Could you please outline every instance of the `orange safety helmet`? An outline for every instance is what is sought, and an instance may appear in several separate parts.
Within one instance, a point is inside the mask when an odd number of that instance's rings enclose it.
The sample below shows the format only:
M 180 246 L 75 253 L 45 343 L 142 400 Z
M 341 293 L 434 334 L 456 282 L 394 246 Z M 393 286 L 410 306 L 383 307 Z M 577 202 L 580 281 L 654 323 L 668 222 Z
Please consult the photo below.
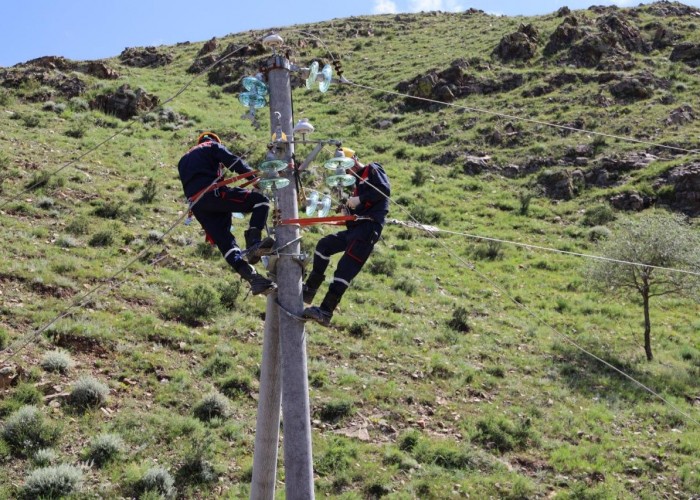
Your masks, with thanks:
M 197 140 L 197 144 L 202 144 L 203 142 L 212 141 L 219 143 L 221 143 L 221 141 L 218 135 L 210 131 L 206 131 L 202 133 L 201 133 L 198 138 Z

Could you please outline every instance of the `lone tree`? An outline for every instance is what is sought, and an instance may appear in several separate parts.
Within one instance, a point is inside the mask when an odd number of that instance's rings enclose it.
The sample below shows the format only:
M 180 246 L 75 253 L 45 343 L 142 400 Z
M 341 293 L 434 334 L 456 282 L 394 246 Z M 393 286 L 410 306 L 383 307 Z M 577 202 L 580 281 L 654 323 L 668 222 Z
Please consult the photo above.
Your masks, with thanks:
M 651 342 L 650 298 L 663 295 L 677 295 L 697 298 L 697 293 L 700 288 L 700 276 L 688 273 L 663 270 L 657 267 L 673 268 L 696 273 L 700 272 L 700 235 L 679 217 L 665 213 L 657 212 L 639 218 L 623 220 L 617 226 L 611 238 L 600 245 L 602 255 L 608 258 L 642 264 L 632 265 L 606 261 L 594 261 L 587 269 L 588 278 L 594 287 L 623 295 L 628 290 L 634 290 L 641 296 L 644 314 L 644 344 L 647 360 L 653 360 Z

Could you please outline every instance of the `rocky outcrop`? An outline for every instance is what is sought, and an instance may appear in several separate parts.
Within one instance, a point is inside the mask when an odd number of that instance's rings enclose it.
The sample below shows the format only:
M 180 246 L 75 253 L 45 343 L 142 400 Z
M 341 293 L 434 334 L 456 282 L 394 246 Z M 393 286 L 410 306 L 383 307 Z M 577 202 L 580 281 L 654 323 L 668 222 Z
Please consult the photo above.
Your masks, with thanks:
M 150 95 L 144 90 L 140 88 L 134 91 L 131 90 L 128 84 L 124 84 L 112 94 L 107 94 L 99 96 L 94 99 L 89 103 L 91 109 L 98 109 L 108 114 L 112 114 L 123 120 L 128 120 L 140 113 L 150 111 L 159 105 L 159 97 Z
M 541 187 L 545 195 L 551 198 L 567 200 L 572 199 L 578 195 L 585 186 L 585 181 L 583 172 L 578 169 L 573 170 L 567 169 L 548 169 L 538 175 L 537 182 Z
M 684 125 L 691 122 L 696 119 L 693 109 L 690 105 L 684 105 L 672 111 L 669 116 L 664 122 L 665 124 L 670 125 Z
M 642 83 L 639 79 L 633 78 L 623 78 L 622 80 L 610 86 L 610 91 L 613 96 L 619 100 L 628 102 L 652 97 L 654 90 L 650 85 Z
M 684 42 L 675 46 L 670 55 L 670 60 L 675 62 L 680 61 L 692 67 L 696 67 L 700 66 L 700 44 L 696 44 L 688 42 Z
M 406 105 L 413 107 L 429 107 L 434 104 L 423 99 L 438 100 L 442 102 L 450 102 L 457 98 L 473 95 L 482 95 L 513 90 L 523 85 L 526 79 L 522 74 L 504 72 L 491 79 L 478 76 L 469 72 L 469 63 L 461 59 L 452 62 L 450 67 L 440 72 L 434 71 L 418 76 L 408 81 L 401 82 L 395 87 L 399 92 L 404 93 L 419 99 L 406 99 Z
M 102 79 L 118 79 L 120 75 L 117 71 L 109 67 L 104 63 L 97 61 L 89 61 L 87 67 L 86 72 L 90 75 Z
M 173 55 L 159 51 L 156 47 L 137 48 L 126 48 L 119 56 L 120 61 L 125 65 L 132 67 L 160 67 L 169 64 L 173 61 Z
M 644 195 L 634 192 L 629 192 L 627 193 L 623 193 L 612 196 L 609 200 L 610 204 L 616 209 L 628 211 L 640 211 L 650 207 L 655 202 L 655 198 Z
M 661 0 L 642 7 L 642 9 L 647 11 L 650 14 L 660 17 L 700 17 L 700 9 L 677 2 L 672 2 L 665 0 Z
M 218 40 L 214 37 L 206 42 L 199 51 L 197 55 L 199 57 L 209 54 L 215 51 L 218 47 Z
M 659 190 L 665 187 L 664 201 L 670 205 L 672 209 L 682 211 L 692 216 L 696 216 L 700 215 L 700 162 L 696 162 L 688 165 L 679 166 L 674 168 L 665 174 L 662 178 L 658 180 L 654 187 Z
M 535 54 L 537 49 L 537 45 L 540 39 L 539 33 L 535 27 L 531 24 L 521 24 L 516 32 L 505 35 L 500 41 L 499 45 L 494 49 L 494 55 L 505 62 L 512 61 L 523 61 L 531 59 Z
M 563 21 L 550 36 L 549 40 L 545 47 L 543 52 L 545 56 L 550 56 L 562 50 L 570 47 L 578 40 L 584 37 L 585 33 L 583 29 L 579 26 L 579 22 L 577 18 L 573 16 L 568 16 Z

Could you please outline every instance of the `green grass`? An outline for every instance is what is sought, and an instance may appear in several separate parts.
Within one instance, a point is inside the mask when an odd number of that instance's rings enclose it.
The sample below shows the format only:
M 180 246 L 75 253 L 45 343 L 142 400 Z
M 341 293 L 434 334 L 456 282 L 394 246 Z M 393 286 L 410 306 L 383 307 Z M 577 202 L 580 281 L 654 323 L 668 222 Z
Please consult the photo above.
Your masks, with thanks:
M 151 114 L 56 176 L 49 174 L 119 131 L 127 123 L 85 107 L 90 100 L 126 82 L 166 100 L 193 76 L 185 73 L 203 42 L 168 48 L 175 61 L 162 68 L 126 68 L 116 58 L 107 61 L 123 74 L 117 85 L 80 74 L 89 91 L 70 101 L 54 93 L 52 112 L 26 98 L 43 91 L 35 79 L 16 90 L 0 89 L 0 103 L 14 114 L 0 113 L 0 200 L 4 237 L 0 242 L 0 348 L 31 338 L 11 364 L 24 370 L 0 404 L 2 424 L 24 405 L 37 405 L 46 425 L 34 447 L 50 445 L 61 461 L 73 464 L 85 459 L 99 436 L 119 436 L 124 442 L 113 458 L 86 473 L 81 494 L 131 498 L 149 488 L 168 490 L 171 480 L 182 497 L 249 496 L 262 345 L 264 300 L 249 296 L 215 249 L 208 246 L 198 225 L 180 226 L 158 241 L 185 208 L 175 166 L 202 129 L 215 129 L 230 148 L 256 164 L 264 158 L 270 134 L 242 119 L 238 96 L 200 78 L 168 106 L 164 121 Z M 695 424 L 571 345 L 569 339 L 640 380 L 695 418 L 700 364 L 698 303 L 683 297 L 659 297 L 652 306 L 654 363 L 643 360 L 641 308 L 634 297 L 615 299 L 584 287 L 583 259 L 450 234 L 429 235 L 418 230 L 387 224 L 376 250 L 341 302 L 330 329 L 306 325 L 317 495 L 338 498 L 540 498 L 654 498 L 673 490 L 680 498 L 699 494 L 697 460 L 700 444 Z M 578 82 L 535 98 L 522 94 L 563 71 L 595 79 L 602 71 L 560 67 L 541 55 L 542 46 L 562 20 L 553 14 L 533 18 L 506 18 L 477 13 L 366 16 L 311 25 L 354 81 L 387 90 L 463 57 L 476 77 L 496 80 L 506 72 L 523 74 L 525 85 L 512 91 L 463 97 L 449 107 L 416 108 L 379 91 L 334 85 L 326 95 L 303 88 L 293 91 L 295 116 L 310 118 L 316 129 L 313 138 L 339 138 L 365 161 L 382 162 L 392 181 L 391 218 L 435 225 L 451 231 L 591 254 L 612 220 L 626 215 L 608 206 L 610 195 L 631 190 L 668 197 L 654 182 L 671 168 L 694 160 L 662 154 L 645 169 L 628 173 L 619 187 L 583 189 L 573 200 L 554 201 L 540 195 L 536 172 L 511 180 L 491 171 L 477 176 L 465 175 L 460 154 L 489 155 L 493 165 L 524 165 L 533 155 L 560 159 L 572 146 L 591 145 L 599 157 L 646 149 L 638 144 L 577 134 L 473 111 L 475 107 L 562 125 L 583 118 L 586 129 L 690 146 L 700 122 L 669 128 L 662 121 L 683 102 L 694 102 L 700 86 L 691 68 L 667 61 L 671 48 L 632 57 L 637 66 L 625 75 L 648 71 L 672 83 L 645 101 L 601 107 L 592 97 L 612 97 L 604 84 Z M 520 23 L 534 23 L 543 40 L 533 61 L 506 65 L 488 56 L 504 34 L 514 32 Z M 74 412 L 64 398 L 44 398 L 89 374 L 109 386 L 109 398 L 84 413 Z M 13 462 L 0 480 L 0 497 L 15 497 L 33 466 L 31 454 L 14 441 L 0 440 L 0 460 Z M 322 47 L 299 43 L 299 33 L 283 30 L 299 64 L 329 56 Z M 700 39 L 684 17 L 655 18 L 642 8 L 633 24 L 670 23 L 691 42 Z M 40 369 L 43 358 L 60 349 L 76 363 L 68 371 Z M 513 140 L 494 147 L 485 139 L 511 122 L 518 134 Z M 323 226 L 303 232 L 305 250 L 337 228 Z M 219 47 L 250 42 L 250 33 L 222 37 Z M 410 142 L 438 130 L 445 137 L 422 147 Z M 75 300 L 81 304 L 40 334 L 33 332 L 66 311 Z M 309 183 L 319 183 L 326 151 L 318 157 Z M 153 242 L 154 247 L 119 276 L 113 275 Z M 242 242 L 246 222 L 234 222 L 234 236 Z M 434 162 L 447 152 L 456 154 L 451 164 Z M 98 285 L 107 285 L 83 302 L 81 296 Z M 575 14 L 591 21 L 598 15 L 588 9 Z M 371 27 L 372 36 L 347 37 L 356 27 L 361 34 Z M 256 71 L 258 58 L 252 58 L 244 74 Z M 308 146 L 297 145 L 297 158 L 306 157 Z M 387 129 L 374 128 L 381 119 L 392 123 Z M 664 94 L 672 95 L 676 103 L 662 104 Z

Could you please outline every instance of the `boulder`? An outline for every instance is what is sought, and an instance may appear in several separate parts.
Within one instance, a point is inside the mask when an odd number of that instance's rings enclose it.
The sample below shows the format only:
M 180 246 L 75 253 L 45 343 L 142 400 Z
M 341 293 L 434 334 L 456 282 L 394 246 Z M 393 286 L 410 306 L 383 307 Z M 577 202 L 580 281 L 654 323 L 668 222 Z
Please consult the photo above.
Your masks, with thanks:
M 643 196 L 637 193 L 631 192 L 633 193 L 623 193 L 612 196 L 609 200 L 613 207 L 620 210 L 631 211 L 640 211 L 651 206 L 655 200 L 652 198 L 647 196 Z
M 689 105 L 684 105 L 672 111 L 669 116 L 665 121 L 665 124 L 670 125 L 683 125 L 692 122 L 695 118 L 693 111 L 693 108 Z
M 625 78 L 620 81 L 612 85 L 609 90 L 613 96 L 619 100 L 630 101 L 634 101 L 642 99 L 647 99 L 653 96 L 654 89 L 650 85 L 642 83 L 638 78 Z
M 505 35 L 500 41 L 499 44 L 494 51 L 494 55 L 505 62 L 516 60 L 524 61 L 530 59 L 535 55 L 539 38 L 539 34 L 536 28 L 530 24 L 526 25 L 521 24 L 517 32 Z
M 688 42 L 684 42 L 675 46 L 670 55 L 670 60 L 675 62 L 680 61 L 692 67 L 696 67 L 700 66 L 700 44 L 696 44 Z
M 483 172 L 489 168 L 491 159 L 489 156 L 480 157 L 472 156 L 468 156 L 464 159 L 463 166 L 463 170 L 465 174 L 472 175 L 477 175 Z
M 131 90 L 128 84 L 124 84 L 112 94 L 107 94 L 98 96 L 89 103 L 91 109 L 98 109 L 108 114 L 112 114 L 123 120 L 128 120 L 142 112 L 147 112 L 157 107 L 159 103 L 159 97 L 147 94 L 146 91 L 140 88 L 135 91 Z
M 91 75 L 97 78 L 104 79 L 119 79 L 119 73 L 105 64 L 101 62 L 97 61 L 89 61 L 86 72 Z
M 159 51 L 156 47 L 152 47 L 138 48 L 127 48 L 120 54 L 119 58 L 123 64 L 133 67 L 157 67 L 164 66 L 171 63 L 173 60 L 173 55 Z
M 684 165 L 674 168 L 666 174 L 665 178 L 659 181 L 655 186 L 657 188 L 663 185 L 673 186 L 673 192 L 669 199 L 672 208 L 685 212 L 692 216 L 700 215 L 700 162 L 696 162 L 688 165 Z
M 197 58 L 203 56 L 215 51 L 218 47 L 218 40 L 214 37 L 206 42 L 202 47 L 197 54 Z
M 617 43 L 626 49 L 631 52 L 648 53 L 650 50 L 649 44 L 643 39 L 639 30 L 625 19 L 621 13 L 610 13 L 599 18 L 596 23 L 601 33 L 611 33 L 615 38 Z
M 549 56 L 557 52 L 570 47 L 578 40 L 584 37 L 585 32 L 579 25 L 578 19 L 573 16 L 568 16 L 563 21 L 550 36 L 549 40 L 544 49 L 544 55 Z
M 582 170 L 555 169 L 548 169 L 539 175 L 537 181 L 542 188 L 546 196 L 555 199 L 571 200 L 585 187 L 585 178 Z

